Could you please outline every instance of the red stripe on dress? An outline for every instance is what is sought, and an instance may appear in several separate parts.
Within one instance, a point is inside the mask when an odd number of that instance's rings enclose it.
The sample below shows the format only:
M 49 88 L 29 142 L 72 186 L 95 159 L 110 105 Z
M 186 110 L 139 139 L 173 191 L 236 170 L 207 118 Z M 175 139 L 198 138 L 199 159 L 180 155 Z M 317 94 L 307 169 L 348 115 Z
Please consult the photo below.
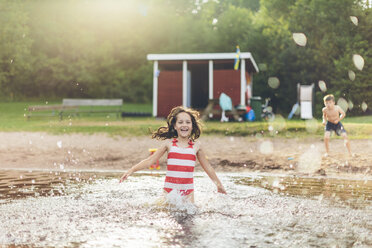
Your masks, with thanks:
M 173 190 L 170 188 L 165 188 L 164 186 L 164 190 L 168 192 L 169 193 Z
M 181 178 L 171 177 L 167 176 L 165 179 L 165 182 L 177 184 L 192 184 L 193 182 L 193 178 Z
M 174 171 L 187 172 L 193 172 L 194 170 L 194 166 L 189 166 L 173 165 L 167 165 L 167 169 L 170 171 Z
M 179 190 L 179 192 L 180 192 L 182 196 L 189 195 L 192 191 L 193 193 L 194 189 L 190 189 L 188 190 Z M 174 189 L 168 188 L 164 188 L 165 191 L 169 193 Z
M 196 156 L 192 154 L 185 154 L 173 152 L 170 152 L 168 155 L 168 159 L 178 159 L 191 160 L 196 161 Z

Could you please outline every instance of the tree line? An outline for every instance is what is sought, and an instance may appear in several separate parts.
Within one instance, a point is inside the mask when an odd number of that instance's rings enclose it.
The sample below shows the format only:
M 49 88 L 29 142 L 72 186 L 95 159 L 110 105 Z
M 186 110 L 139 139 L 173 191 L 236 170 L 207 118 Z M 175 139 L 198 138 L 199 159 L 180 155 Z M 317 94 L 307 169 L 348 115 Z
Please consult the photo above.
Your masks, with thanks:
M 189 53 L 234 52 L 237 44 L 242 52 L 251 52 L 260 69 L 259 73 L 254 76 L 254 95 L 271 98 L 277 113 L 288 113 L 297 99 L 296 83 L 316 85 L 316 113 L 320 113 L 323 95 L 333 93 L 337 99 L 341 97 L 348 101 L 352 114 L 364 114 L 363 104 L 372 105 L 372 68 L 370 64 L 372 53 L 372 20 L 370 2 L 365 0 L 143 0 L 32 0 L 0 0 L 0 99 L 13 101 L 38 98 L 59 99 L 64 97 L 123 98 L 125 102 L 152 102 L 152 64 L 145 59 L 148 53 Z M 293 33 L 302 33 L 306 38 L 306 45 L 298 45 L 293 38 Z M 268 84 L 269 77 L 277 77 L 280 82 L 279 87 L 272 88 Z M 358 69 L 353 60 L 354 54 L 363 58 L 364 66 Z M 318 87 L 318 81 L 324 81 L 327 91 Z

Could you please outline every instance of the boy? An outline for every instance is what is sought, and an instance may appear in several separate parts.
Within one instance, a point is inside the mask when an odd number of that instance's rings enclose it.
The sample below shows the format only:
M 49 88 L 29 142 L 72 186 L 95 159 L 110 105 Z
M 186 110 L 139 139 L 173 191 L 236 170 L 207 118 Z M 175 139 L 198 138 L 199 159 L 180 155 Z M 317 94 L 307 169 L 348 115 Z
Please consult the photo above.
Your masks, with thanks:
M 335 105 L 335 101 L 334 97 L 332 94 L 328 95 L 327 95 L 323 98 L 325 107 L 322 109 L 323 115 L 323 125 L 325 125 L 325 129 L 324 140 L 326 150 L 325 157 L 327 157 L 329 152 L 329 142 L 330 136 L 332 129 L 338 136 L 342 135 L 346 147 L 350 156 L 352 156 L 351 151 L 350 144 L 347 135 L 346 131 L 343 126 L 341 122 L 340 122 L 345 116 L 346 115 L 342 108 L 337 105 Z

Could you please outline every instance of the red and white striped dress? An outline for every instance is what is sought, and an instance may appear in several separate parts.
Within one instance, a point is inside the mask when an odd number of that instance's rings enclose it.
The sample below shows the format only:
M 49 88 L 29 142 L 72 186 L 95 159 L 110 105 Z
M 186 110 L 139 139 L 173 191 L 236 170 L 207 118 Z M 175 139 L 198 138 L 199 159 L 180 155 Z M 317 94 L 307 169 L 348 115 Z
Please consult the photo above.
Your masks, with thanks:
M 166 173 L 164 190 L 169 193 L 173 190 L 176 190 L 183 195 L 187 195 L 194 191 L 193 177 L 194 170 L 196 159 L 196 152 L 193 146 L 194 144 L 190 139 L 189 143 L 189 147 L 184 148 L 177 146 L 178 139 L 175 139 L 171 142 L 173 143 L 168 153 L 167 168 L 167 173 Z

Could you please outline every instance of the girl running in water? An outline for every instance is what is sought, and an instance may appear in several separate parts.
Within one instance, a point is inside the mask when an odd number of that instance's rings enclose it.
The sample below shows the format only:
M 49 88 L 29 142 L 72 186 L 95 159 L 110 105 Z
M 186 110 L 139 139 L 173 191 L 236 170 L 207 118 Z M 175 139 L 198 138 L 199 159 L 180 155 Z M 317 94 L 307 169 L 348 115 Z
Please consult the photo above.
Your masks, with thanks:
M 135 172 L 146 168 L 155 163 L 166 151 L 168 155 L 167 164 L 167 171 L 165 179 L 164 192 L 169 193 L 174 190 L 183 196 L 187 197 L 192 202 L 194 202 L 194 192 L 193 175 L 196 159 L 197 158 L 200 164 L 207 174 L 216 185 L 218 192 L 226 194 L 224 187 L 218 178 L 213 168 L 208 161 L 205 155 L 204 149 L 198 139 L 201 133 L 201 126 L 198 112 L 192 109 L 179 106 L 172 109 L 167 118 L 167 126 L 160 127 L 157 131 L 152 134 L 152 138 L 164 140 L 167 140 L 154 154 L 135 165 L 125 173 L 124 173 L 119 182 L 122 182 Z

